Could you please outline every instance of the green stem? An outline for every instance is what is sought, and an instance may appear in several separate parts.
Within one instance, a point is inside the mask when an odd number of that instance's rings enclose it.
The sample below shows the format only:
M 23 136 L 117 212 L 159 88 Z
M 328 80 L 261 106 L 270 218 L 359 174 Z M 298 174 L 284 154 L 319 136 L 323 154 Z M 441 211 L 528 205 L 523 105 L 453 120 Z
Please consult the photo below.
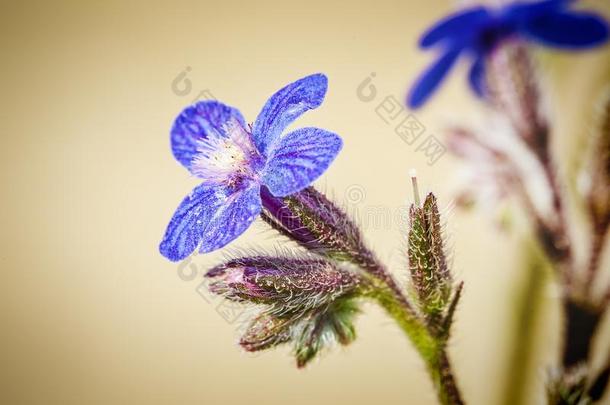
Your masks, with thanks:
M 262 196 L 266 211 L 262 217 L 273 227 L 310 250 L 336 260 L 348 261 L 362 269 L 370 281 L 362 289 L 362 294 L 377 301 L 396 321 L 407 336 L 413 343 L 423 359 L 432 378 L 442 405 L 463 405 L 445 350 L 446 337 L 435 337 L 428 328 L 425 320 L 421 318 L 392 276 L 365 245 L 359 229 L 347 215 L 321 193 L 311 187 L 280 201 L 268 192 Z
M 456 382 L 452 372 L 452 368 L 445 347 L 440 347 L 437 353 L 436 363 L 429 365 L 428 368 L 438 392 L 440 403 L 448 405 L 460 405 L 464 404 Z
M 512 341 L 511 355 L 509 360 L 507 381 L 502 401 L 506 405 L 517 405 L 526 402 L 525 394 L 531 371 L 533 353 L 536 335 L 536 322 L 542 306 L 542 298 L 545 280 L 545 274 L 544 263 L 540 252 L 532 248 L 528 248 L 527 265 L 527 278 L 518 298 L 518 307 L 513 329 L 515 332 Z
M 395 292 L 387 287 L 377 283 L 365 294 L 377 302 L 397 323 L 413 344 L 425 363 L 429 374 L 435 387 L 441 405 L 463 405 L 463 401 L 459 390 L 447 355 L 445 343 L 437 341 L 430 333 L 422 319 L 406 310 L 402 304 L 401 299 Z

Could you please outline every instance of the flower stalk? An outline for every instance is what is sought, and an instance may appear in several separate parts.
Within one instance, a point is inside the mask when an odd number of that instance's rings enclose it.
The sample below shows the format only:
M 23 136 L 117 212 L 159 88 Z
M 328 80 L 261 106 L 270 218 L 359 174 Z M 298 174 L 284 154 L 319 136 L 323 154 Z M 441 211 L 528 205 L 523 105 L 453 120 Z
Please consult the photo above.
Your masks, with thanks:
M 412 206 L 412 213 L 418 212 L 417 232 L 419 237 L 432 242 L 419 258 L 413 253 L 424 246 L 409 245 L 409 255 L 414 267 L 417 259 L 431 264 L 425 268 L 429 275 L 421 274 L 420 281 L 432 275 L 433 281 L 427 285 L 440 293 L 432 292 L 428 298 L 436 300 L 439 293 L 442 302 L 430 305 L 421 304 L 419 311 L 410 301 L 385 267 L 366 246 L 359 229 L 346 213 L 313 187 L 308 188 L 283 199 L 273 197 L 270 193 L 263 192 L 263 219 L 275 229 L 311 252 L 331 260 L 345 261 L 357 266 L 366 273 L 368 282 L 362 292 L 363 297 L 374 300 L 395 320 L 421 356 L 433 381 L 442 405 L 454 405 L 463 403 L 451 369 L 446 350 L 451 322 L 461 291 L 461 284 L 450 301 L 451 281 L 444 255 L 440 230 L 439 215 L 435 197 L 429 194 L 422 208 Z M 418 195 L 417 180 L 413 177 L 414 193 Z
M 448 337 L 448 333 L 441 338 L 434 335 L 420 318 L 412 316 L 403 306 L 402 299 L 386 286 L 382 285 L 370 289 L 365 295 L 376 301 L 396 322 L 414 346 L 425 364 L 438 396 L 439 402 L 443 405 L 460 405 L 464 403 L 454 375 L 453 369 L 449 361 L 446 344 Z M 458 304 L 459 297 L 453 301 Z M 445 325 L 448 332 L 449 325 Z

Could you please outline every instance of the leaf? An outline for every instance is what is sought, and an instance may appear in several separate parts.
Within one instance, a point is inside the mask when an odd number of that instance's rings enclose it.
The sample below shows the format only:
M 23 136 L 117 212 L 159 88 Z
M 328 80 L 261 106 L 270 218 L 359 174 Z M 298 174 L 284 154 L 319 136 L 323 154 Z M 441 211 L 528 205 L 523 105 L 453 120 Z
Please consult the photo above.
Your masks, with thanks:
M 239 344 L 246 350 L 252 352 L 271 348 L 290 340 L 290 326 L 294 323 L 294 319 L 286 318 L 281 318 L 268 313 L 262 313 L 255 317 L 251 322 L 243 336 L 241 338 Z
M 327 306 L 314 309 L 303 315 L 292 314 L 286 315 L 278 315 L 268 312 L 261 313 L 253 320 L 240 340 L 240 344 L 246 351 L 258 351 L 268 349 L 289 342 L 293 342 L 293 352 L 297 362 L 297 367 L 301 368 L 305 366 L 323 350 L 331 347 L 335 344 L 347 345 L 355 340 L 356 334 L 353 322 L 354 316 L 360 312 L 355 300 L 341 299 Z
M 359 312 L 358 308 L 354 302 L 350 300 L 341 300 L 325 310 L 312 313 L 307 319 L 301 321 L 295 329 L 293 337 L 295 345 L 294 352 L 297 362 L 297 367 L 301 368 L 306 365 L 325 348 L 331 346 L 335 343 L 346 345 L 354 341 L 356 337 L 356 333 L 353 324 L 353 318 Z
M 460 282 L 457 286 L 454 293 L 446 312 L 444 317 L 442 330 L 446 340 L 448 339 L 450 331 L 453 321 L 454 315 L 461 297 L 464 283 Z

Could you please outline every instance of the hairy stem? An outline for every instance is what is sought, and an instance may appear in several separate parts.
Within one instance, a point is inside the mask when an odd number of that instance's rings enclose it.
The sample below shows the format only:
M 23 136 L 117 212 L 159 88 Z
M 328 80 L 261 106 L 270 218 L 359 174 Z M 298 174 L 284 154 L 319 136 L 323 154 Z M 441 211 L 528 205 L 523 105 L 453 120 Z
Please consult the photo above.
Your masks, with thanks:
M 598 269 L 599 269 L 601 256 L 603 252 L 603 248 L 606 240 L 607 233 L 603 231 L 601 232 L 595 232 L 593 237 L 591 249 L 588 263 L 587 267 L 587 271 L 585 285 L 585 290 L 588 295 L 591 295 L 593 283 Z
M 402 308 L 409 317 L 413 318 L 417 318 L 417 313 L 400 288 L 392 276 L 388 271 L 383 264 L 382 265 L 368 249 L 361 247 L 364 251 L 354 257 L 354 262 L 360 267 L 376 278 L 387 286 L 394 296 L 397 304 Z
M 413 344 L 426 364 L 426 367 L 435 387 L 441 405 L 462 405 L 463 403 L 447 354 L 444 340 L 435 338 L 427 327 L 424 320 L 419 316 L 389 272 L 364 245 L 361 245 L 354 256 L 354 262 L 382 283 L 371 292 L 375 299 L 398 324 Z
M 437 393 L 439 401 L 442 405 L 459 405 L 464 404 L 447 354 L 445 342 L 440 342 L 432 336 L 422 319 L 405 310 L 402 303 L 402 299 L 396 292 L 384 285 L 377 285 L 368 292 L 367 296 L 374 299 L 393 318 L 413 344 L 423 360 Z
M 425 363 L 429 374 L 435 387 L 441 405 L 460 405 L 464 403 L 457 385 L 446 350 L 445 340 L 434 338 L 424 321 L 418 315 L 385 267 L 376 260 L 371 252 L 366 251 L 359 257 L 369 259 L 359 265 L 384 283 L 371 293 L 377 301 L 395 320 L 414 345 Z
M 380 304 L 398 324 L 412 342 L 423 359 L 433 381 L 442 405 L 459 405 L 463 403 L 452 372 L 445 348 L 447 337 L 442 338 L 434 336 L 425 321 L 409 301 L 401 288 L 386 268 L 366 246 L 360 231 L 347 214 L 314 188 L 311 187 L 284 199 L 276 198 L 264 187 L 261 194 L 263 201 L 263 219 L 275 229 L 312 252 L 336 260 L 350 262 L 359 267 L 368 275 L 369 282 L 362 293 Z
M 550 257 L 558 264 L 566 288 L 569 288 L 572 282 L 573 271 L 572 254 L 571 246 L 569 241 L 568 228 L 564 202 L 563 202 L 561 190 L 555 169 L 555 165 L 550 157 L 547 161 L 542 161 L 552 192 L 552 203 L 557 216 L 557 225 L 553 232 L 555 236 L 554 241 L 555 248 L 557 253 L 555 257 Z
M 437 389 L 440 401 L 443 404 L 459 405 L 464 404 L 452 371 L 452 368 L 445 347 L 441 347 L 438 351 L 437 356 L 437 362 L 429 367 L 432 377 Z

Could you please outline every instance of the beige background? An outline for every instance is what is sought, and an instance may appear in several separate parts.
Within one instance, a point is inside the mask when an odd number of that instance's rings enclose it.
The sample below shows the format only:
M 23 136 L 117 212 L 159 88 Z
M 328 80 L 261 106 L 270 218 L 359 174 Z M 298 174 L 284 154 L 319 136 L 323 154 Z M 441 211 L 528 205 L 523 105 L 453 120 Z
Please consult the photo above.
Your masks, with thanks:
M 418 168 L 423 189 L 434 189 L 446 206 L 451 202 L 452 177 L 460 164 L 447 155 L 430 167 L 422 153 L 401 141 L 373 110 L 384 95 L 395 95 L 400 101 L 412 79 L 432 58 L 415 50 L 415 40 L 425 26 L 454 7 L 448 0 L 340 2 L 230 1 L 125 2 L 109 1 L 3 2 L 0 18 L 2 104 L 0 110 L 0 175 L 2 179 L 0 313 L 0 402 L 7 404 L 246 404 L 370 404 L 433 404 L 435 397 L 420 360 L 400 332 L 382 312 L 370 306 L 358 322 L 359 340 L 350 347 L 333 351 L 304 371 L 296 370 L 286 348 L 251 358 L 236 347 L 236 324 L 229 324 L 197 292 L 200 276 L 188 282 L 179 277 L 177 265 L 163 259 L 156 248 L 175 207 L 197 182 L 171 157 L 167 132 L 175 115 L 204 89 L 223 101 L 238 107 L 251 122 L 269 95 L 286 84 L 312 72 L 325 72 L 331 81 L 324 106 L 298 120 L 297 126 L 315 125 L 342 134 L 346 148 L 319 183 L 340 201 L 357 191 L 361 196 L 353 205 L 360 213 L 382 209 L 393 212 L 409 198 L 408 169 Z M 471 404 L 496 404 L 503 388 L 508 349 L 515 331 L 511 309 L 520 277 L 514 239 L 498 232 L 489 215 L 452 214 L 449 220 L 454 235 L 455 269 L 467 285 L 450 351 L 465 395 Z M 572 142 L 568 135 L 585 131 L 592 106 L 608 68 L 608 54 L 600 52 L 574 57 L 570 55 L 552 55 L 549 76 L 559 84 L 563 148 Z M 439 135 L 448 122 L 475 120 L 480 111 L 465 86 L 462 67 L 424 111 L 416 113 L 429 134 Z M 401 278 L 405 275 L 401 223 L 379 224 L 364 221 L 368 240 Z M 270 246 L 282 242 L 259 224 L 234 243 L 234 247 Z M 556 351 L 554 312 L 551 308 L 540 337 L 540 359 L 549 360 Z M 379 99 L 367 104 L 356 97 L 356 87 L 373 71 Z M 172 92 L 172 81 L 188 66 L 191 91 L 183 97 Z M 531 403 L 539 403 L 544 370 L 533 372 Z M 196 258 L 201 271 L 219 260 L 222 254 Z

